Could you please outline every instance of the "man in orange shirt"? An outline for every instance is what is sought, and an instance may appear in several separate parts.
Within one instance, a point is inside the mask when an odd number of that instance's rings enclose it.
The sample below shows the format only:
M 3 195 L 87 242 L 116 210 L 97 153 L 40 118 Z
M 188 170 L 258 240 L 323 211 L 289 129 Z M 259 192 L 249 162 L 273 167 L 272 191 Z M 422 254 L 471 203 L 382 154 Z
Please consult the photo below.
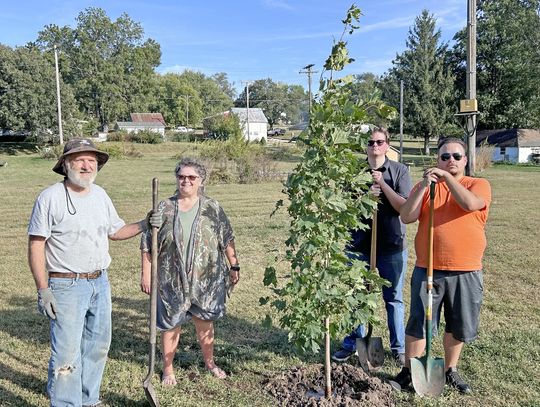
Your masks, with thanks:
M 405 366 L 390 384 L 399 391 L 411 385 L 410 360 L 423 354 L 426 345 L 424 324 L 427 299 L 426 288 L 426 272 L 428 264 L 429 189 L 430 183 L 435 183 L 433 251 L 433 331 L 436 335 L 441 309 L 444 308 L 445 330 L 443 339 L 446 380 L 447 384 L 464 394 L 471 393 L 471 387 L 458 375 L 457 366 L 463 344 L 476 340 L 479 323 L 479 315 L 483 289 L 482 258 L 486 245 L 484 229 L 491 199 L 491 189 L 487 180 L 465 176 L 464 171 L 467 162 L 465 142 L 456 138 L 445 138 L 439 144 L 437 167 L 426 169 L 423 178 L 413 189 L 405 204 L 401 207 L 400 216 L 404 223 L 419 221 L 418 231 L 415 239 L 416 263 L 411 280 L 411 297 L 410 314 L 406 329 Z

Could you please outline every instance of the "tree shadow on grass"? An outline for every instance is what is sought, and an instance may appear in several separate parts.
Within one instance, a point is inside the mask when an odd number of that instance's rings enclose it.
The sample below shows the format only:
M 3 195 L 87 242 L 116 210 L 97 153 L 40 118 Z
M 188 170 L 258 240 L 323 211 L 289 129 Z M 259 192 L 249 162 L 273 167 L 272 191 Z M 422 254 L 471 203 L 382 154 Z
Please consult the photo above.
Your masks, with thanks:
M 21 142 L 8 142 L 2 141 L 0 144 L 0 154 L 12 155 L 12 156 L 24 154 L 25 155 L 35 154 L 37 150 L 35 143 Z
M 287 332 L 278 328 L 266 329 L 257 322 L 251 322 L 229 314 L 215 323 L 215 354 L 217 362 L 227 373 L 238 374 L 248 371 L 257 376 L 265 376 L 264 367 L 272 365 L 272 359 L 276 356 L 287 358 L 301 358 L 305 363 L 322 362 L 322 355 L 299 355 L 293 345 L 288 342 Z M 30 296 L 14 296 L 10 298 L 9 308 L 0 311 L 0 332 L 25 344 L 24 348 L 33 348 L 37 358 L 28 361 L 34 370 L 43 369 L 42 380 L 6 364 L 11 360 L 23 365 L 28 357 L 28 351 L 19 351 L 19 346 L 12 349 L 5 343 L 1 344 L 5 350 L 0 355 L 8 356 L 0 364 L 0 378 L 11 382 L 16 386 L 46 397 L 46 375 L 47 365 L 43 360 L 48 359 L 49 325 L 47 318 L 36 311 L 35 298 Z M 111 348 L 108 355 L 110 359 L 129 364 L 138 364 L 145 372 L 148 365 L 149 343 L 148 314 L 148 299 L 133 299 L 115 296 L 113 300 L 113 327 Z M 198 373 L 199 368 L 204 371 L 204 364 L 192 322 L 183 327 L 180 344 L 175 361 L 175 368 Z M 103 397 L 112 405 L 140 406 L 145 405 L 141 387 L 141 400 L 133 400 L 124 395 L 103 389 Z M 2 398 L 17 406 L 29 406 L 27 402 L 10 389 L 0 387 Z M 159 347 L 157 356 L 156 371 L 161 367 Z M 248 368 L 253 362 L 262 368 Z
M 46 390 L 46 382 L 35 377 L 15 369 L 0 361 L 0 380 L 5 380 L 10 382 L 17 386 L 33 393 L 47 397 Z M 19 396 L 0 385 L 0 390 L 2 405 L 25 406 L 32 406 Z
M 299 356 L 293 345 L 288 342 L 286 331 L 278 328 L 265 329 L 260 323 L 247 321 L 230 314 L 215 322 L 215 357 L 222 362 L 224 370 L 235 370 L 234 365 L 255 362 L 263 364 L 268 363 L 273 356 L 290 357 Z M 148 308 L 148 300 L 130 299 L 123 297 L 113 297 L 113 303 L 115 307 L 113 314 L 113 342 L 109 353 L 109 357 L 120 360 L 136 361 L 144 365 L 147 363 L 149 347 Z M 182 330 L 179 347 L 175 361 L 180 367 L 187 368 L 194 364 L 203 365 L 202 359 L 193 324 L 189 323 L 182 326 Z M 322 356 L 302 355 L 303 360 L 320 362 Z M 159 346 L 157 346 L 159 359 Z

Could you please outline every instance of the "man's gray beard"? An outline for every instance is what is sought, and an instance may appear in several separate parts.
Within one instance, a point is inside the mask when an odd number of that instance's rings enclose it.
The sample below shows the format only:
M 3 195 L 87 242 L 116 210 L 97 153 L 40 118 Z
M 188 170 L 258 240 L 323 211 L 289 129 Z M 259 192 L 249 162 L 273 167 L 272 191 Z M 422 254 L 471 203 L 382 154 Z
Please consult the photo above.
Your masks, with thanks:
M 94 172 L 91 177 L 92 178 L 87 179 L 83 179 L 81 178 L 79 173 L 78 172 L 73 170 L 67 164 L 66 168 L 67 172 L 67 176 L 70 182 L 82 188 L 89 188 L 94 182 L 98 172 Z

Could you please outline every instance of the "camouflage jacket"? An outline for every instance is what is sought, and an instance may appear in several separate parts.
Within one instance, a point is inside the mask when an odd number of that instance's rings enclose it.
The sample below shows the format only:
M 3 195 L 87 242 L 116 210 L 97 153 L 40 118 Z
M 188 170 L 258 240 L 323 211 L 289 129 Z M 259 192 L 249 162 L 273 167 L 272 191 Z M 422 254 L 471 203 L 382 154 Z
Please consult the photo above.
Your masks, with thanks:
M 225 257 L 225 249 L 234 238 L 232 227 L 225 213 L 217 201 L 204 196 L 200 197 L 198 210 L 191 229 L 186 258 L 183 258 L 182 226 L 179 219 L 177 195 L 160 202 L 158 209 L 162 214 L 163 223 L 158 233 L 158 310 L 157 327 L 162 330 L 171 329 L 187 321 L 194 315 L 204 320 L 215 320 L 224 315 L 226 294 L 230 284 L 228 268 Z M 141 250 L 151 252 L 151 229 L 141 237 Z

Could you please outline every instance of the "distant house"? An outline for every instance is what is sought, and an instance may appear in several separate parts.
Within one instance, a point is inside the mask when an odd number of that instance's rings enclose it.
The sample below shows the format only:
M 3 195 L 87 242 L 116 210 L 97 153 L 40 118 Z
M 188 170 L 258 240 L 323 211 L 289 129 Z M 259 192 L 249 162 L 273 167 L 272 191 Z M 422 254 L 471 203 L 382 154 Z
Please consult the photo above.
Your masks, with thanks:
M 390 160 L 399 162 L 400 160 L 400 151 L 394 147 L 393 146 L 389 146 L 388 151 L 387 149 L 386 155 Z
M 145 122 L 139 121 L 141 122 L 116 122 L 116 130 L 124 130 L 130 133 L 137 133 L 141 131 L 149 131 L 161 134 L 163 137 L 165 134 L 165 125 L 161 123 L 156 121 L 150 122 Z
M 141 131 L 149 131 L 161 134 L 163 137 L 165 134 L 165 130 L 166 124 L 164 119 L 161 113 L 130 113 L 131 122 L 117 122 L 115 126 L 117 130 L 124 130 L 130 133 L 137 133 Z
M 164 126 L 166 127 L 166 123 L 161 113 L 130 113 L 131 121 L 134 122 L 141 122 L 148 123 L 155 122 L 160 123 Z
M 490 146 L 494 147 L 492 161 L 504 161 L 518 163 L 536 162 L 540 156 L 540 129 L 520 129 L 514 128 L 512 129 L 486 130 L 477 131 L 476 138 L 476 149 L 485 143 Z
M 233 108 L 224 114 L 234 114 L 238 116 L 243 133 L 245 139 L 249 141 L 255 141 L 267 138 L 268 121 L 261 108 Z M 249 121 L 248 118 L 248 109 L 249 111 Z M 248 126 L 249 128 L 249 135 L 248 132 Z

